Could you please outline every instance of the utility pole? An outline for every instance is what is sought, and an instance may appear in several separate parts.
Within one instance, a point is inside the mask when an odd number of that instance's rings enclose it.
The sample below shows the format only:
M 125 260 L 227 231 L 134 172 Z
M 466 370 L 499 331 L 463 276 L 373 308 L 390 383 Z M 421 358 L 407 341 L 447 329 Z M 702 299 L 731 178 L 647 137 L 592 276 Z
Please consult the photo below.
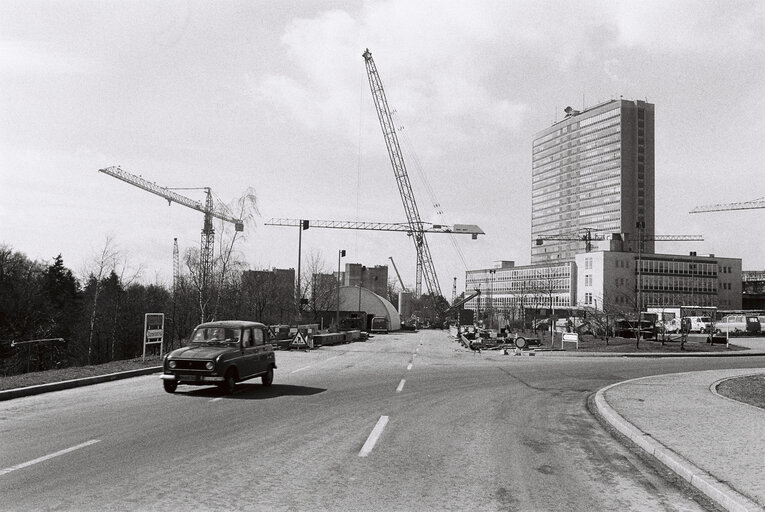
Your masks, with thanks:
M 339 331 L 340 323 L 340 270 L 341 258 L 346 256 L 346 250 L 338 250 L 338 267 L 336 283 L 337 283 L 337 300 L 336 323 L 336 332 Z

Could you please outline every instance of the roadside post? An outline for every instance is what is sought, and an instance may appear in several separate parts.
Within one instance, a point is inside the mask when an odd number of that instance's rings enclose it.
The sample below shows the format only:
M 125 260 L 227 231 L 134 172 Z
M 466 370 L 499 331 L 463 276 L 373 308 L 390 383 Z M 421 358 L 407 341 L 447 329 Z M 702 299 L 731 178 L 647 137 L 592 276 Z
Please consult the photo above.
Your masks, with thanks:
M 142 360 L 145 360 L 147 345 L 154 345 L 158 344 L 160 347 L 160 352 L 159 356 L 162 357 L 163 353 L 164 329 L 164 313 L 146 313 L 145 316 L 144 330 L 143 351 Z

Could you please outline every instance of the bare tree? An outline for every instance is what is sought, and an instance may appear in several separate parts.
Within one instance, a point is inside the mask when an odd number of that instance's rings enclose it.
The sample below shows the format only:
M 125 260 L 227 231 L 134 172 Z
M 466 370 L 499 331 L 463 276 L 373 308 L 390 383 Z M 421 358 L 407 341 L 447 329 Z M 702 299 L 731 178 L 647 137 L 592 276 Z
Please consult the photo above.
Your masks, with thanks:
M 101 281 L 115 269 L 118 256 L 118 251 L 114 246 L 112 236 L 108 235 L 101 251 L 92 260 L 89 268 L 87 271 L 87 276 L 94 281 L 94 288 L 88 336 L 87 355 L 87 364 L 90 365 L 92 360 L 93 338 L 95 326 L 96 315 L 101 287 Z

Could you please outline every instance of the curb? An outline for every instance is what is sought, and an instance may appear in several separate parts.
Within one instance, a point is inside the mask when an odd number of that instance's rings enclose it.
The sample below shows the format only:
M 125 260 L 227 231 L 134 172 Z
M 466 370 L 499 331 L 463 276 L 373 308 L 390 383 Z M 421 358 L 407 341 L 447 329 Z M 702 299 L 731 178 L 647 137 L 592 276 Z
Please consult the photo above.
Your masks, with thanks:
M 152 367 L 114 373 L 59 382 L 0 391 L 0 401 L 8 400 L 21 397 L 29 396 L 95 384 L 139 376 L 153 374 L 162 371 L 162 366 Z
M 763 510 L 760 506 L 749 498 L 736 491 L 710 474 L 702 470 L 683 457 L 676 453 L 630 423 L 610 406 L 605 399 L 605 392 L 611 388 L 625 383 L 652 378 L 648 376 L 616 383 L 601 389 L 595 395 L 595 404 L 598 411 L 607 422 L 622 434 L 628 438 L 649 455 L 653 457 L 726 510 L 734 512 L 754 512 Z

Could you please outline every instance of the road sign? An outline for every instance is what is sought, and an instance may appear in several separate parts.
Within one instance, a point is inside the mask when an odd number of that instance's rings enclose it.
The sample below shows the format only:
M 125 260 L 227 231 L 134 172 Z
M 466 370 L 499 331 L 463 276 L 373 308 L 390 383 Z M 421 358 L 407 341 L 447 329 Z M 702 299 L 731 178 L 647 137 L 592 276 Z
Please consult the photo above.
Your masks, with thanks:
M 164 313 L 146 313 L 145 316 L 144 331 L 143 354 L 142 358 L 145 360 L 146 350 L 147 345 L 159 344 L 160 348 L 159 352 L 160 358 L 163 354 L 164 326 Z

